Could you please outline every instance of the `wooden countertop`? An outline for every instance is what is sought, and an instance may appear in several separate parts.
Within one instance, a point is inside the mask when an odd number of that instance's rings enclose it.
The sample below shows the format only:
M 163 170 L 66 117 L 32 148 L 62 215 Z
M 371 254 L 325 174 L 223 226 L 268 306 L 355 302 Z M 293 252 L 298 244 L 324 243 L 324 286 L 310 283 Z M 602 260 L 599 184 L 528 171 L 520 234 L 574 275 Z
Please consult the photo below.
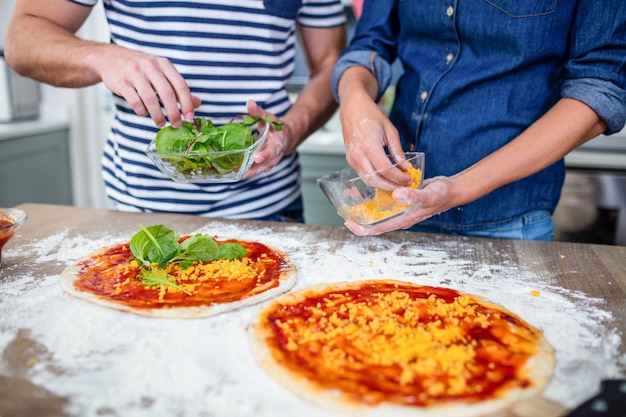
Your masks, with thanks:
M 75 416 L 108 415 L 139 416 L 173 415 L 264 416 L 338 416 L 331 412 L 306 403 L 277 384 L 257 366 L 249 350 L 246 328 L 262 304 L 205 319 L 189 320 L 151 319 L 108 309 L 66 296 L 58 286 L 58 276 L 64 268 L 104 245 L 127 240 L 138 230 L 138 224 L 163 224 L 181 234 L 199 232 L 259 241 L 283 249 L 298 267 L 297 289 L 319 282 L 334 282 L 373 278 L 390 278 L 448 287 L 481 295 L 506 307 L 540 329 L 555 349 L 558 364 L 543 397 L 558 405 L 552 410 L 534 411 L 536 417 L 549 416 L 583 402 L 597 392 L 601 379 L 626 376 L 626 348 L 622 340 L 626 335 L 626 247 L 567 243 L 475 238 L 396 232 L 374 237 L 358 237 L 342 227 L 227 220 L 168 214 L 144 214 L 50 205 L 23 204 L 30 218 L 4 248 L 0 270 L 0 416 Z M 512 411 L 507 416 L 523 415 Z

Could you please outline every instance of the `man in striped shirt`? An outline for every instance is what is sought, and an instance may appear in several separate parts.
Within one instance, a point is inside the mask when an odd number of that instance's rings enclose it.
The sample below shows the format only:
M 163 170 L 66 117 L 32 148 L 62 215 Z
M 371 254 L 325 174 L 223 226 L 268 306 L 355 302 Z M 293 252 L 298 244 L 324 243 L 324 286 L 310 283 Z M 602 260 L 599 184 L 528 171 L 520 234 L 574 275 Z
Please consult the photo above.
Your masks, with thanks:
M 303 221 L 297 146 L 328 120 L 337 107 L 329 90 L 332 69 L 345 45 L 346 37 L 344 7 L 339 0 L 185 0 L 177 2 L 150 0 L 103 0 L 112 42 L 105 44 L 79 39 L 74 34 L 85 21 L 98 0 L 18 0 L 6 37 L 5 58 L 18 73 L 45 83 L 63 87 L 82 87 L 102 82 L 114 95 L 116 114 L 103 152 L 102 171 L 107 193 L 121 210 L 133 211 L 186 213 L 214 217 Z M 174 126 L 197 117 L 207 117 L 217 125 L 225 124 L 238 114 L 269 115 L 280 119 L 285 127 L 279 132 L 272 131 L 262 152 L 258 153 L 248 177 L 241 182 L 203 185 L 177 183 L 164 176 L 145 154 L 145 150 L 160 128 L 168 122 Z M 300 40 L 311 78 L 292 107 L 285 87 L 294 70 L 296 38 Z

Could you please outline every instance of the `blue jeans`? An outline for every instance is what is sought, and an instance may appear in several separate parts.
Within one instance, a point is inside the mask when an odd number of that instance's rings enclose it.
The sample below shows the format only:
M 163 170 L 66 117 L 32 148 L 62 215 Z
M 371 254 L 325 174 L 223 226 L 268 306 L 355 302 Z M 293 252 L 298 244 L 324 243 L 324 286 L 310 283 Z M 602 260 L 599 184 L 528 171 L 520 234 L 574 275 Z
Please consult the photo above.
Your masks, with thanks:
M 455 231 L 433 227 L 416 225 L 410 228 L 411 231 L 434 233 L 452 234 L 473 236 L 518 239 L 548 241 L 552 241 L 554 237 L 553 231 L 554 225 L 549 210 L 535 210 L 516 217 L 505 223 L 492 227 L 474 230 L 467 230 Z

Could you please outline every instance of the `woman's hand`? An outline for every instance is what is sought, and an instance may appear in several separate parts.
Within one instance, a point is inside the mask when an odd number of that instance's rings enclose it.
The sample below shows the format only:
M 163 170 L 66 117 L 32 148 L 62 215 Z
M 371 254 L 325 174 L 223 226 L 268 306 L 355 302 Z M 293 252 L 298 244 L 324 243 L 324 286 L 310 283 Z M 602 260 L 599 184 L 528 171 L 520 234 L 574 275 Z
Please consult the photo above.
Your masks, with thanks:
M 367 176 L 380 169 L 395 163 L 406 161 L 397 130 L 364 88 L 346 88 L 341 96 L 340 117 L 346 152 L 346 160 L 361 177 Z M 368 178 L 368 184 L 387 190 L 392 190 L 400 186 L 408 186 L 412 180 L 403 170 L 396 168 L 386 170 L 380 175 Z M 390 155 L 386 154 L 386 148 Z
M 360 236 L 369 235 L 376 235 L 395 230 L 402 229 L 407 229 L 418 223 L 455 206 L 453 201 L 454 193 L 454 179 L 441 176 L 425 180 L 422 190 L 418 190 L 408 187 L 403 187 L 395 189 L 392 194 L 393 198 L 401 204 L 408 204 L 417 207 L 411 211 L 375 225 L 360 225 L 352 221 L 346 221 L 344 225 L 355 234 Z

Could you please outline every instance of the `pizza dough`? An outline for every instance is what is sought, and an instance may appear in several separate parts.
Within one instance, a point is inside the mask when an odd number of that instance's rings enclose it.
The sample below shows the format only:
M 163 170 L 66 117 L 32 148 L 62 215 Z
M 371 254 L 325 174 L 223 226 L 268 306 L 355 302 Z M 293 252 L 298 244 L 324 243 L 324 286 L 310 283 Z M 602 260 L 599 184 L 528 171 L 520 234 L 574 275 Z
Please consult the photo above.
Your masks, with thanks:
M 173 318 L 198 318 L 212 316 L 264 301 L 275 297 L 292 288 L 297 278 L 296 268 L 283 252 L 275 248 L 260 243 L 229 239 L 221 242 L 238 243 L 245 247 L 248 253 L 248 270 L 256 271 L 252 277 L 234 279 L 223 277 L 198 283 L 191 295 L 176 291 L 171 291 L 159 294 L 159 290 L 142 285 L 137 277 L 138 268 L 131 263 L 132 255 L 127 242 L 103 248 L 91 254 L 63 271 L 60 276 L 60 285 L 67 294 L 105 307 L 150 317 Z
M 550 380 L 555 363 L 554 352 L 541 333 L 520 318 L 483 298 L 444 288 L 422 286 L 406 282 L 389 280 L 371 280 L 354 283 L 320 284 L 284 295 L 265 306 L 250 329 L 251 347 L 256 360 L 269 375 L 285 387 L 315 405 L 357 416 L 382 417 L 390 416 L 429 417 L 447 416 L 464 417 L 487 415 L 507 408 L 522 398 L 539 394 Z

